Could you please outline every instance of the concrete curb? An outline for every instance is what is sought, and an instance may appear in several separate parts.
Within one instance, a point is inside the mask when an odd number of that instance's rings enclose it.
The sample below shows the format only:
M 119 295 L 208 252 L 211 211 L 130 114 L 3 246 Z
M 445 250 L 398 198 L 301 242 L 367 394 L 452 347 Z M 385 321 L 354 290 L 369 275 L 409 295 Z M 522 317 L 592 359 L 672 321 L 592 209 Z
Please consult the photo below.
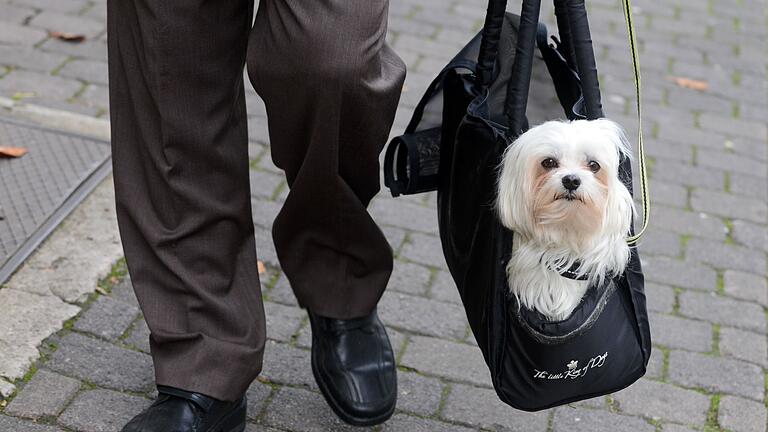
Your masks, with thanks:
M 15 391 L 14 381 L 22 378 L 32 364 L 40 355 L 38 348 L 41 342 L 62 328 L 65 321 L 77 315 L 81 309 L 81 304 L 96 287 L 98 281 L 110 272 L 112 264 L 123 255 L 116 221 L 113 184 L 111 174 L 101 182 L 34 252 L 0 289 L 0 356 L 0 398 L 7 397 Z M 46 127 L 101 139 L 109 139 L 110 130 L 108 121 L 74 113 L 21 103 L 5 98 L 0 98 L 0 112 L 13 118 Z

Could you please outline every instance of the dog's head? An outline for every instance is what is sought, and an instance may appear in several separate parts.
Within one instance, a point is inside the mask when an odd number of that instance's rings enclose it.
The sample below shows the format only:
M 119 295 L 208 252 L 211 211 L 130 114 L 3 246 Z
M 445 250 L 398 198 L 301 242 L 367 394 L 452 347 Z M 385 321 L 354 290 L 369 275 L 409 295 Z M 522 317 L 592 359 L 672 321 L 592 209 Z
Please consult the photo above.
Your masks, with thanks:
M 567 245 L 576 250 L 587 249 L 596 237 L 627 235 L 634 210 L 631 194 L 618 178 L 619 161 L 623 155 L 629 156 L 628 143 L 622 129 L 614 122 L 604 119 L 599 120 L 551 121 L 532 128 L 523 134 L 505 151 L 499 176 L 497 208 L 501 222 L 508 228 L 545 244 Z

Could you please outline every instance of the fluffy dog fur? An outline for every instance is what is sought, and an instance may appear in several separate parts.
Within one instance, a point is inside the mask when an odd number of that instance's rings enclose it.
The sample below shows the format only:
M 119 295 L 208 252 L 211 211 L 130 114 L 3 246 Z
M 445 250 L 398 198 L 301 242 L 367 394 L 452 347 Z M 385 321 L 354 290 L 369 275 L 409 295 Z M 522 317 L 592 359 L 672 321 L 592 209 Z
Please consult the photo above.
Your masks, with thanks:
M 506 269 L 510 288 L 524 307 L 538 311 L 550 320 L 562 320 L 568 317 L 577 306 L 590 285 L 603 283 L 606 279 L 622 273 L 629 259 L 630 250 L 625 240 L 635 211 L 632 197 L 617 175 L 621 155 L 630 155 L 627 140 L 621 128 L 611 120 L 550 121 L 532 128 L 518 138 L 504 153 L 498 185 L 497 211 L 502 224 L 515 232 L 514 248 Z M 561 271 L 569 268 L 579 262 L 579 276 L 587 276 L 587 280 L 570 279 L 560 275 Z

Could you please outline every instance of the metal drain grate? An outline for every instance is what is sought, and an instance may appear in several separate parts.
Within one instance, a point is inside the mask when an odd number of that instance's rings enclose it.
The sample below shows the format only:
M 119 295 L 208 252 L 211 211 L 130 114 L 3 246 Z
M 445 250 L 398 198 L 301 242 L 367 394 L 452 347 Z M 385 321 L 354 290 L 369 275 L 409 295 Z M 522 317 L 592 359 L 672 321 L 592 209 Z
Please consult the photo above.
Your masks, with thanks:
M 4 283 L 15 270 L 75 207 L 104 179 L 111 169 L 109 142 L 102 141 L 25 124 L 12 120 L 0 118 L 0 145 L 26 147 L 29 152 L 20 158 L 0 158 L 0 284 Z

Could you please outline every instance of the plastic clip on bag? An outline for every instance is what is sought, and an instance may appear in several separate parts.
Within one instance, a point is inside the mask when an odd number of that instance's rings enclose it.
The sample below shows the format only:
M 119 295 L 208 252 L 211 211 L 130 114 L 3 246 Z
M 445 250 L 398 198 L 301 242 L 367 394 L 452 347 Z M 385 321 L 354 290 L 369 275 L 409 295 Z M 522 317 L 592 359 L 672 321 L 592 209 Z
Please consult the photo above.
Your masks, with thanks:
M 502 401 L 518 409 L 534 411 L 618 391 L 643 376 L 652 350 L 645 300 L 643 275 L 637 250 L 633 249 L 625 272 L 601 286 L 590 287 L 577 309 L 564 321 L 547 321 L 539 314 L 521 307 L 509 292 L 505 268 L 511 252 L 515 234 L 502 226 L 494 210 L 498 167 L 503 151 L 528 128 L 529 118 L 540 121 L 560 117 L 594 120 L 603 117 L 599 88 L 584 0 L 554 0 L 559 39 L 548 45 L 545 28 L 538 22 L 541 0 L 523 0 L 521 15 L 506 13 L 506 0 L 490 0 L 484 27 L 437 76 L 416 109 L 405 134 L 392 140 L 385 154 L 385 183 L 395 195 L 437 190 L 440 236 L 447 264 L 461 296 L 471 328 L 487 363 L 495 390 Z M 638 119 L 640 84 L 629 0 L 623 0 L 638 91 Z M 641 134 L 639 152 L 644 228 L 647 223 L 648 204 Z M 619 179 L 632 191 L 630 160 L 623 159 L 619 172 Z M 632 246 L 642 232 L 626 239 Z M 537 102 L 528 107 L 529 99 Z

